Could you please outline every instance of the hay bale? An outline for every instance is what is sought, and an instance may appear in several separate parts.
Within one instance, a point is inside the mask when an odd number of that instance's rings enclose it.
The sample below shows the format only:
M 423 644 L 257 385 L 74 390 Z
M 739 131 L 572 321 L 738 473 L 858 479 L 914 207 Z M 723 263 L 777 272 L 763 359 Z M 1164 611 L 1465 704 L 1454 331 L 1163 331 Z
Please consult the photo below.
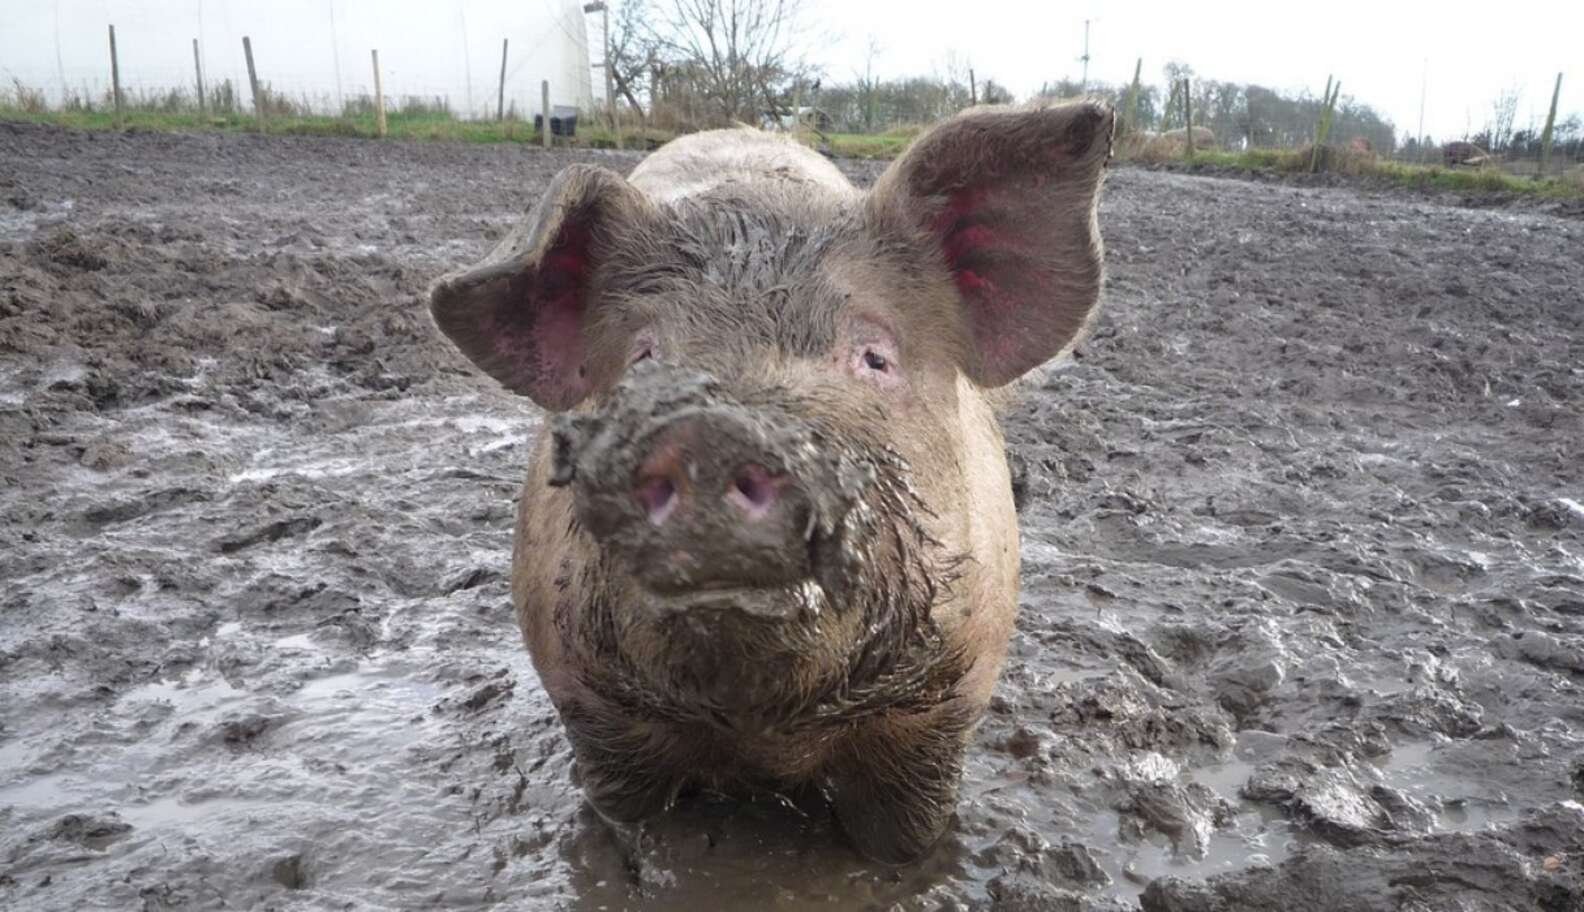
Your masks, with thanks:
M 1123 154 L 1128 157 L 1157 162 L 1183 157 L 1186 153 L 1186 131 L 1180 128 L 1162 133 L 1150 131 L 1136 131 L 1123 140 Z M 1203 126 L 1195 126 L 1194 131 L 1194 143 L 1196 151 L 1215 149 L 1217 145 L 1213 131 Z
M 1196 150 L 1209 150 L 1219 148 L 1214 132 L 1209 128 L 1204 126 L 1194 126 L 1193 131 L 1194 146 Z M 1174 139 L 1178 142 L 1186 143 L 1186 131 L 1181 129 L 1165 132 L 1165 137 Z
M 1484 149 L 1470 142 L 1464 141 L 1453 141 L 1445 144 L 1442 148 L 1443 161 L 1446 166 L 1451 167 L 1461 166 L 1476 167 L 1486 164 L 1492 161 L 1490 154 Z

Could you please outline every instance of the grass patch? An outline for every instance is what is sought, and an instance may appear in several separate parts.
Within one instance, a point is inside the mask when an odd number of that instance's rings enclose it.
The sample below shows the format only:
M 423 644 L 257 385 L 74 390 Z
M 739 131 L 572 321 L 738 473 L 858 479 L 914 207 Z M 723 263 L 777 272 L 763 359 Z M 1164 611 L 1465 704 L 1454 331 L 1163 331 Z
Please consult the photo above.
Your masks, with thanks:
M 882 133 L 869 134 L 851 133 L 825 133 L 825 139 L 832 154 L 843 157 L 874 159 L 888 159 L 897 157 L 921 130 L 921 126 L 907 126 L 892 129 Z
M 1561 176 L 1537 180 L 1488 168 L 1453 168 L 1390 161 L 1329 146 L 1323 154 L 1325 171 L 1368 178 L 1407 188 L 1464 193 L 1505 193 L 1560 198 L 1584 198 L 1584 169 L 1576 168 Z M 396 139 L 458 142 L 539 144 L 541 137 L 531 121 L 509 116 L 503 121 L 459 120 L 442 99 L 407 98 L 387 109 L 387 136 Z M 256 131 L 256 118 L 238 109 L 230 83 L 211 88 L 209 113 L 199 113 L 179 91 L 131 98 L 122 120 L 128 128 L 162 131 Z M 113 130 L 117 124 L 111 100 L 72 96 L 62 108 L 49 110 L 42 95 L 20 84 L 0 89 L 0 120 L 51 124 L 86 130 Z M 266 131 L 275 134 L 374 138 L 377 134 L 374 106 L 368 98 L 348 100 L 340 116 L 303 113 L 307 106 L 272 97 L 266 108 Z M 1200 150 L 1190 158 L 1161 159 L 1140 155 L 1138 160 L 1171 166 L 1202 166 L 1285 173 L 1303 173 L 1308 171 L 1312 151 L 1307 149 Z M 906 125 L 876 134 L 828 133 L 822 139 L 834 156 L 884 160 L 897 157 L 923 128 Z M 573 139 L 556 138 L 556 145 L 586 148 L 615 148 L 615 135 L 606 124 L 582 120 Z M 676 136 L 674 132 L 647 128 L 623 128 L 623 147 L 636 150 L 654 150 Z M 813 146 L 822 138 L 811 131 L 800 131 L 798 138 Z
M 1506 193 L 1555 198 L 1584 198 L 1584 182 L 1570 175 L 1540 179 L 1509 174 L 1493 168 L 1453 168 L 1393 161 L 1355 153 L 1349 154 L 1333 147 L 1328 150 L 1325 170 L 1330 173 L 1370 178 L 1406 188 L 1464 193 Z M 1287 173 L 1305 173 L 1310 169 L 1311 149 L 1256 149 L 1240 151 L 1198 150 L 1191 158 L 1177 160 L 1184 164 Z
M 1227 167 L 1238 167 L 1256 170 L 1270 170 L 1294 172 L 1307 170 L 1308 164 L 1307 160 L 1299 162 L 1297 150 L 1267 149 L 1255 149 L 1241 152 L 1226 152 L 1214 150 L 1196 151 L 1192 159 L 1193 163 L 1204 163 Z
M 540 144 L 541 138 L 532 121 L 509 117 L 502 121 L 458 120 L 444 104 L 422 99 L 405 99 L 401 104 L 387 109 L 387 137 L 395 139 L 460 142 Z M 375 138 L 378 130 L 372 103 L 348 102 L 342 115 L 307 114 L 297 106 L 276 105 L 277 113 L 271 114 L 271 105 L 266 105 L 266 132 L 273 134 Z M 252 132 L 258 129 L 256 117 L 232 108 L 200 113 L 191 106 L 173 109 L 157 105 L 142 104 L 128 107 L 122 119 L 127 128 L 160 131 L 219 131 Z M 113 130 L 117 125 L 112 103 L 78 104 L 52 111 L 10 92 L 0 93 L 0 120 L 49 124 L 84 130 Z M 608 127 L 580 122 L 577 135 L 569 140 L 556 136 L 555 145 L 590 148 L 615 148 L 615 137 Z M 647 129 L 625 129 L 622 144 L 629 149 L 652 150 L 675 136 L 670 132 Z

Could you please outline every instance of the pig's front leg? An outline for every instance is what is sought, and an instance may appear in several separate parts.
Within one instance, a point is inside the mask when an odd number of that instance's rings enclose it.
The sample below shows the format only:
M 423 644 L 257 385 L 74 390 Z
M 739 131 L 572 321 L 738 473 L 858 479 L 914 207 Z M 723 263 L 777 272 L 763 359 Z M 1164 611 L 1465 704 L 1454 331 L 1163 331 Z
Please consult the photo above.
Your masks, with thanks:
M 672 768 L 663 738 L 644 724 L 601 713 L 578 712 L 564 714 L 577 763 L 577 781 L 591 807 L 605 820 L 620 829 L 641 823 L 664 813 L 674 802 L 684 782 L 669 772 Z
M 969 726 L 954 718 L 931 718 L 954 713 L 936 713 L 918 715 L 901 723 L 875 722 L 872 730 L 855 738 L 826 776 L 826 793 L 840 823 L 861 855 L 888 864 L 908 863 L 926 854 L 943 833 L 953 812 Z

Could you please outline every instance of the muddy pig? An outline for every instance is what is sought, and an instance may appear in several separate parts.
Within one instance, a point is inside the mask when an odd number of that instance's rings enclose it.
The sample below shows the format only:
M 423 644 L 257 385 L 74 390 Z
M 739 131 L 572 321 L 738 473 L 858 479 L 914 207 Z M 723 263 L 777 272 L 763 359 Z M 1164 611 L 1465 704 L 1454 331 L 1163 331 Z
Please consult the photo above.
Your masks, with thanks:
M 513 601 L 532 661 L 568 732 L 585 797 L 608 821 L 631 825 L 666 811 L 690 787 L 737 794 L 820 790 L 858 851 L 878 861 L 903 862 L 925 853 L 950 821 L 968 737 L 990 698 L 1014 622 L 1019 570 L 1018 528 L 995 405 L 1013 380 L 1072 347 L 1094 319 L 1103 273 L 1095 204 L 1114 129 L 1111 111 L 1093 103 L 969 110 L 924 132 L 867 193 L 858 191 L 821 156 L 781 138 L 745 129 L 696 134 L 671 142 L 624 177 L 592 164 L 565 168 L 519 227 L 479 264 L 439 279 L 429 300 L 436 325 L 485 373 L 554 414 L 533 450 L 518 512 L 512 570 Z

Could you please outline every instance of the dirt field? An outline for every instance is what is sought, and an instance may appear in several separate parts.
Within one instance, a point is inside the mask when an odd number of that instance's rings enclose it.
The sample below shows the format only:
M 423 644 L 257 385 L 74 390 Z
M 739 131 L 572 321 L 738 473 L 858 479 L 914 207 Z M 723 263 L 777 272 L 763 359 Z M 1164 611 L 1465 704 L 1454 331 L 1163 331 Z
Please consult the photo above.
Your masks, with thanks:
M 844 848 L 821 809 L 696 803 L 654 826 L 631 857 L 584 810 L 569 777 L 569 750 L 512 625 L 505 584 L 513 497 L 538 412 L 473 374 L 430 327 L 420 296 L 433 275 L 481 254 L 569 161 L 631 167 L 633 155 L 224 135 L 108 135 L 0 125 L 0 907 L 35 910 L 168 908 L 883 909 L 1413 910 L 1584 909 L 1584 269 L 1584 221 L 1406 197 L 1115 169 L 1101 208 L 1110 272 L 1105 319 L 1073 364 L 1033 384 L 1007 420 L 1024 528 L 1023 612 L 998 697 L 972 752 L 956 824 L 929 860 L 897 870 L 866 865 Z

